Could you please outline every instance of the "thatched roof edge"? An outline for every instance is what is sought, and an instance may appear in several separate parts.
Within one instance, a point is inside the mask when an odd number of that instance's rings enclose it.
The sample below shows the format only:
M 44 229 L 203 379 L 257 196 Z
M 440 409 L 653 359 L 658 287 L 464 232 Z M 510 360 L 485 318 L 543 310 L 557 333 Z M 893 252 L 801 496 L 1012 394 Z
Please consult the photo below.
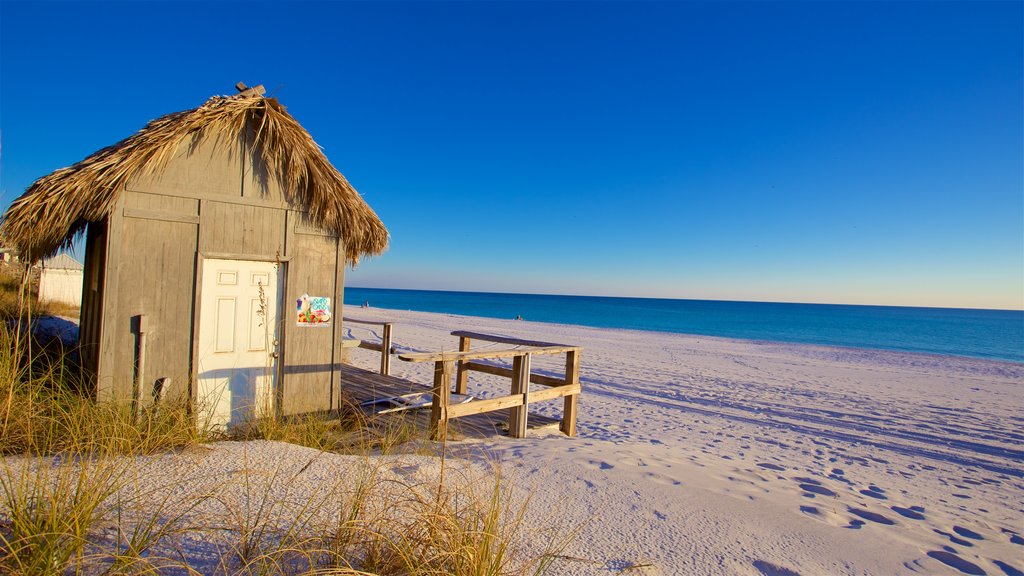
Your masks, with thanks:
M 253 149 L 270 171 L 276 173 L 290 199 L 307 210 L 311 224 L 339 235 L 344 242 L 346 262 L 355 264 L 361 256 L 378 255 L 388 247 L 388 232 L 375 213 L 345 178 L 328 160 L 311 136 L 275 99 L 249 94 L 241 95 L 214 97 L 196 109 L 169 114 L 149 122 L 141 131 L 118 143 L 98 151 L 72 166 L 60 169 L 35 181 L 7 210 L 0 225 L 0 239 L 21 251 L 24 258 L 34 261 L 70 247 L 90 222 L 100 221 L 112 211 L 127 182 L 137 176 L 155 173 L 165 166 L 183 142 L 214 136 L 243 137 L 246 130 L 255 130 Z

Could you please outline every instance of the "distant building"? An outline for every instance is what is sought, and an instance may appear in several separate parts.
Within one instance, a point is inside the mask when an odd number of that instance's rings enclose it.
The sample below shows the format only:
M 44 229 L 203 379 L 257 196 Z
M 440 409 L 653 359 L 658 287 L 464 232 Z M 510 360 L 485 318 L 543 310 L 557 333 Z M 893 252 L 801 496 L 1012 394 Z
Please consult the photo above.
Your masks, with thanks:
M 42 261 L 39 279 L 39 289 L 38 298 L 40 302 L 55 302 L 77 307 L 81 306 L 84 274 L 84 265 L 67 254 L 60 254 Z
M 15 249 L 3 247 L 0 247 L 0 263 L 10 265 L 18 262 L 19 260 L 18 253 Z

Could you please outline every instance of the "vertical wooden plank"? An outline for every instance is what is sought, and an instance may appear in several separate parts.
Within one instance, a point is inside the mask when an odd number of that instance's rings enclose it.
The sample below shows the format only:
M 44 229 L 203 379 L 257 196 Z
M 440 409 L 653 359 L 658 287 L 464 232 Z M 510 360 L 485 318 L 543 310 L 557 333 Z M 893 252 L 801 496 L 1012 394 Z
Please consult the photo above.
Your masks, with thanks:
M 440 360 L 435 363 L 431 413 L 431 439 L 442 441 L 447 440 L 448 414 L 448 408 L 450 400 L 450 383 L 455 362 Z
M 98 354 L 101 329 L 101 306 L 104 283 L 103 279 L 106 248 L 106 233 L 107 223 L 103 221 L 90 223 L 87 229 L 83 287 L 83 301 L 81 309 L 79 346 L 83 365 L 91 379 L 92 393 L 94 400 L 96 392 L 95 386 L 98 367 Z
M 578 406 L 578 394 L 574 394 L 565 397 L 561 427 L 563 433 L 571 437 L 576 435 L 576 425 Z M 571 351 L 566 353 L 566 370 L 565 381 L 567 385 L 579 384 L 579 370 L 580 362 L 579 351 Z
M 107 219 L 106 245 L 103 277 L 106 284 L 101 294 L 102 300 L 100 307 L 101 318 L 100 322 L 101 330 L 97 359 L 96 396 L 99 401 L 125 400 L 129 394 L 120 394 L 115 382 L 116 356 L 118 345 L 123 346 L 122 337 L 127 330 L 125 326 L 120 323 L 122 312 L 118 305 L 118 293 L 117 284 L 122 253 L 123 215 L 124 195 L 123 193 Z
M 527 429 L 529 394 L 529 384 L 531 357 L 528 353 L 521 356 L 516 356 L 513 361 L 512 390 L 513 395 L 519 394 L 523 395 L 523 405 L 509 409 L 509 435 L 514 438 L 520 438 L 525 437 Z
M 467 362 L 463 360 L 459 360 L 456 381 L 455 393 L 464 395 L 467 393 L 468 381 L 468 370 L 464 369 Z M 459 350 L 465 352 L 470 350 L 471 340 L 469 337 L 460 337 L 459 344 Z
M 343 258 L 340 253 L 341 243 L 340 239 L 335 239 L 335 250 L 333 270 L 333 286 L 331 297 L 334 304 L 334 319 L 331 330 L 330 359 L 331 366 L 329 380 L 330 380 L 328 410 L 334 410 L 336 406 L 340 409 L 341 400 L 340 387 L 339 352 L 343 319 L 343 298 L 341 292 L 343 284 L 343 277 L 339 280 L 344 264 Z
M 392 323 L 384 323 L 383 328 L 380 374 L 389 376 L 390 372 L 391 357 L 390 353 L 392 344 Z

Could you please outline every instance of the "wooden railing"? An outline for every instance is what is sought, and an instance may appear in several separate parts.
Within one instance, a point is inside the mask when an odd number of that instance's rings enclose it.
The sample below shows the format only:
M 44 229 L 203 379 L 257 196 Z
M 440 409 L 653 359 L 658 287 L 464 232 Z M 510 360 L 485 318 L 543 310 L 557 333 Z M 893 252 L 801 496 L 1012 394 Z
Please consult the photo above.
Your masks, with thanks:
M 509 409 L 509 435 L 518 438 L 525 436 L 527 428 L 528 406 L 532 403 L 564 397 L 563 415 L 560 430 L 568 436 L 575 436 L 578 399 L 582 389 L 579 380 L 579 360 L 582 347 L 534 341 L 457 330 L 451 334 L 460 338 L 459 352 L 413 353 L 399 355 L 400 360 L 411 362 L 435 362 L 431 419 L 431 437 L 436 440 L 446 439 L 448 421 L 459 417 L 505 409 Z M 511 378 L 511 395 L 503 396 L 454 405 L 450 404 L 451 380 L 457 364 L 455 394 L 467 394 L 468 372 L 475 371 Z M 553 355 L 565 353 L 565 377 L 557 378 L 531 373 L 531 357 L 538 355 Z M 473 352 L 470 348 L 472 339 L 520 346 L 516 348 Z M 477 362 L 481 359 L 513 358 L 512 369 Z M 548 387 L 544 390 L 530 391 L 530 382 Z
M 392 347 L 392 323 L 388 322 L 360 320 L 349 318 L 345 318 L 342 322 L 369 325 L 382 326 L 382 341 L 379 343 L 372 341 L 357 339 L 345 339 L 343 342 L 343 348 L 357 347 L 380 352 L 381 356 L 380 361 L 380 374 L 385 375 L 390 375 Z

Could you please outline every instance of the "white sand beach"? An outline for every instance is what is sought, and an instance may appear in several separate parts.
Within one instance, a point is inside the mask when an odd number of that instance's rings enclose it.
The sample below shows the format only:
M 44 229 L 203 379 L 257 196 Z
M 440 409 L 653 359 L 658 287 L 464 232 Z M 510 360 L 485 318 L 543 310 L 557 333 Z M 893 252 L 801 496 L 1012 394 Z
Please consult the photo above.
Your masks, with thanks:
M 581 379 L 583 387 L 577 437 L 568 438 L 555 431 L 532 431 L 523 439 L 497 437 L 452 442 L 447 447 L 449 484 L 486 489 L 490 469 L 479 457 L 500 457 L 504 478 L 513 484 L 514 508 L 526 505 L 526 527 L 519 533 L 524 547 L 538 553 L 550 544 L 548 533 L 576 536 L 555 562 L 550 574 L 583 575 L 636 574 L 803 576 L 838 574 L 1022 574 L 1024 558 L 1024 365 L 971 359 L 498 320 L 370 308 L 345 311 L 352 318 L 393 322 L 398 352 L 456 350 L 455 329 L 582 345 Z M 293 523 L 315 498 L 324 514 L 367 465 L 366 460 L 275 442 L 221 442 L 169 454 L 135 458 L 124 501 L 133 505 L 117 514 L 176 512 L 177 503 L 189 503 L 179 522 L 192 531 L 171 543 L 175 554 L 201 573 L 224 573 L 223 529 L 246 523 L 245 514 L 268 514 Z M 398 490 L 430 486 L 440 474 L 439 458 L 420 453 L 375 458 L 371 466 Z M 508 393 L 506 379 L 472 373 L 469 392 L 482 396 Z M 428 385 L 433 366 L 394 360 L 392 373 Z M 561 374 L 561 357 L 534 357 L 534 372 Z M 375 370 L 380 357 L 367 350 L 353 350 L 351 362 Z M 349 337 L 375 339 L 374 326 L 346 324 Z M 560 416 L 561 401 L 530 406 L 551 416 Z M 260 511 L 264 502 L 274 502 L 273 511 Z
M 395 341 L 400 351 L 456 350 L 452 330 L 470 330 L 584 346 L 580 373 L 583 386 L 578 438 L 532 433 L 526 438 L 462 442 L 463 449 L 487 448 L 498 452 L 519 486 L 530 493 L 533 522 L 582 527 L 554 572 L 566 574 L 610 574 L 635 566 L 626 573 L 787 575 L 858 574 L 1021 574 L 1024 560 L 1024 365 L 954 357 L 776 343 L 371 309 L 348 312 L 354 317 L 395 322 Z M 395 361 L 392 373 L 427 384 L 432 366 Z M 372 353 L 354 352 L 352 362 L 372 370 L 377 361 Z M 537 357 L 533 370 L 558 374 L 559 366 Z M 537 406 L 538 410 L 558 417 L 562 405 L 557 401 Z M 474 373 L 470 391 L 487 390 L 486 376 Z M 350 324 L 352 337 L 372 338 L 369 329 Z M 495 393 L 508 384 L 494 384 Z

